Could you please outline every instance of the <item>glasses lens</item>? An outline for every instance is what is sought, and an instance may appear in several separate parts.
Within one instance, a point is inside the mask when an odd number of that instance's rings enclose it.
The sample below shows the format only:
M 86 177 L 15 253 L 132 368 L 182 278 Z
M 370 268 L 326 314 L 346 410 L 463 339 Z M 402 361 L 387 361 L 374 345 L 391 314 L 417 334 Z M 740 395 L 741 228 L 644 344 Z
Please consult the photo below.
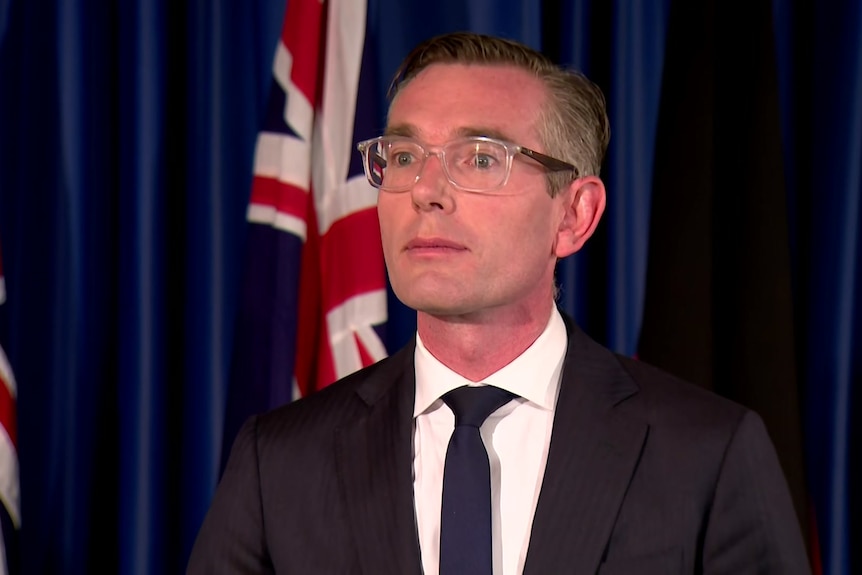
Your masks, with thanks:
M 416 143 L 407 139 L 394 137 L 383 137 L 370 144 L 365 151 L 366 170 L 369 180 L 374 186 L 385 190 L 400 191 L 408 189 L 417 179 L 422 167 L 424 155 L 423 149 Z
M 488 191 L 499 187 L 505 182 L 507 174 L 509 155 L 506 147 L 499 142 L 482 138 L 469 138 L 450 143 L 445 149 L 446 163 L 449 175 L 453 182 L 464 189 L 476 191 Z
M 506 182 L 511 161 L 511 154 L 502 142 L 480 137 L 463 138 L 446 144 L 440 152 L 434 151 L 428 152 L 415 140 L 397 136 L 385 136 L 372 141 L 363 149 L 366 172 L 369 182 L 375 187 L 388 191 L 405 191 L 411 188 L 419 179 L 428 154 L 437 155 L 442 162 L 447 176 L 451 183 L 464 190 L 480 192 L 496 190 Z

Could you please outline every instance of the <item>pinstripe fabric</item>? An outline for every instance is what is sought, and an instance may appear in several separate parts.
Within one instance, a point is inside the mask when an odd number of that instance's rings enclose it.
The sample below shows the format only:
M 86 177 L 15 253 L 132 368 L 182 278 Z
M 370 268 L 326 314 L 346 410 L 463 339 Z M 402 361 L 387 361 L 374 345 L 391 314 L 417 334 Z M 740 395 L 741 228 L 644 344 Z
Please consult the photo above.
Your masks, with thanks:
M 804 548 L 784 478 L 762 423 L 754 413 L 639 362 L 617 356 L 592 341 L 566 317 L 570 336 L 547 464 L 525 568 L 527 574 L 570 573 L 780 573 L 784 575 L 809 572 Z M 327 573 L 406 574 L 422 572 L 412 497 L 412 413 L 414 386 L 412 343 L 393 356 L 304 399 L 248 421 L 238 436 L 224 475 L 192 553 L 188 573 Z

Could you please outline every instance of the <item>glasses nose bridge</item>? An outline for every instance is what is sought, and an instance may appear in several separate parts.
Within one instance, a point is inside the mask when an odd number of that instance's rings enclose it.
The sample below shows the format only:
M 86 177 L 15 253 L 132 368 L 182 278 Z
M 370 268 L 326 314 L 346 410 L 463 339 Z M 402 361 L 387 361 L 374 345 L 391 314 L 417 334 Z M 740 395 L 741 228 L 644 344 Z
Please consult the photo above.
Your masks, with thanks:
M 446 178 L 451 181 L 451 177 L 449 173 L 445 152 L 445 146 L 420 146 L 423 152 L 422 162 L 417 177 L 417 181 L 423 176 L 430 157 L 435 156 L 440 164 L 440 169 Z

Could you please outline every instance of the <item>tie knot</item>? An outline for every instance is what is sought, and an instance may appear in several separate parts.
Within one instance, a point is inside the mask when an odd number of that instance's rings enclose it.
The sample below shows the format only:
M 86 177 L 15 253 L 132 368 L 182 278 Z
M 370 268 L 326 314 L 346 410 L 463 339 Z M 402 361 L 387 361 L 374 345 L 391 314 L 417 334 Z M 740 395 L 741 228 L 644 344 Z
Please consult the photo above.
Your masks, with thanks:
M 512 393 L 493 386 L 482 386 L 476 387 L 462 386 L 443 395 L 442 399 L 448 405 L 455 415 L 455 427 L 463 425 L 475 427 L 480 427 L 487 417 L 492 413 L 516 396 Z

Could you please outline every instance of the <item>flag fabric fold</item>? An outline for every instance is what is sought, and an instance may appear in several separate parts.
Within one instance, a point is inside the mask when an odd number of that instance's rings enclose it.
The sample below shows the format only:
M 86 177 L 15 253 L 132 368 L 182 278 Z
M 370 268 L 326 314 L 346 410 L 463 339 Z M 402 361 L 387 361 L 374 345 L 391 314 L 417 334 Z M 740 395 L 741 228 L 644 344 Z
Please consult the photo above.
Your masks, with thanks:
M 223 465 L 237 430 L 247 417 L 307 395 L 360 368 L 385 357 L 387 353 L 379 330 L 387 320 L 385 275 L 376 209 L 376 190 L 365 180 L 355 144 L 377 131 L 375 95 L 369 82 L 360 82 L 360 75 L 369 73 L 365 37 L 366 1 L 360 0 L 291 0 L 288 4 L 273 66 L 273 79 L 266 115 L 256 145 L 251 195 L 247 214 L 249 226 L 225 417 L 222 454 Z

